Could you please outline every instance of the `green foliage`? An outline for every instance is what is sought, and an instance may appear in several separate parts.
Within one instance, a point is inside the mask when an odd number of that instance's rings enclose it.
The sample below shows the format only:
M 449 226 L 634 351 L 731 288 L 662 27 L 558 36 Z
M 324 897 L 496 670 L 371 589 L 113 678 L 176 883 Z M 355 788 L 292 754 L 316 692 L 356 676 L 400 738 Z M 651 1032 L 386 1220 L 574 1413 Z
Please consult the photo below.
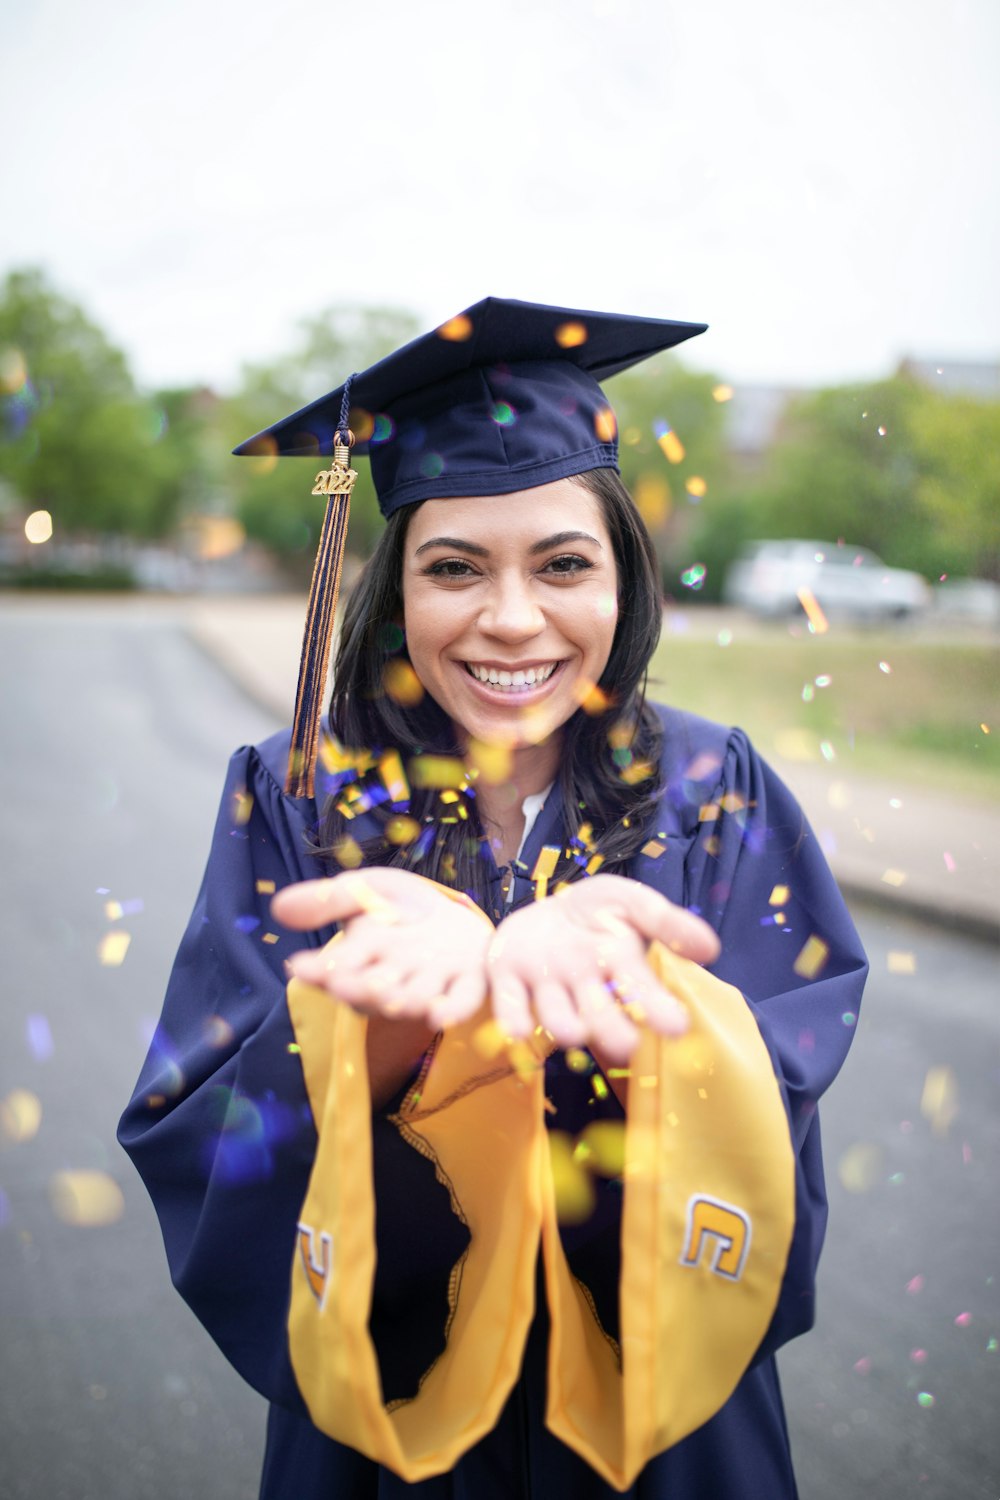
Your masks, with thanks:
M 152 403 L 136 394 L 124 357 L 78 307 L 55 291 L 37 269 L 12 272 L 0 288 L 0 474 L 29 507 L 49 509 L 59 534 L 121 532 L 145 536 L 162 535 L 173 526 L 180 492 L 169 457 L 159 446 L 163 430 L 162 415 Z
M 919 466 L 915 500 L 928 528 L 934 559 L 929 571 L 973 575 L 1000 581 L 1000 402 L 983 402 L 964 397 L 945 399 L 928 391 L 915 417 L 912 439 Z
M 341 383 L 350 371 L 364 369 L 420 331 L 415 317 L 398 309 L 334 307 L 302 324 L 297 348 L 272 364 L 245 367 L 240 391 L 224 405 L 225 438 L 229 448 Z M 310 567 L 324 512 L 325 500 L 311 494 L 314 479 L 325 459 L 234 458 L 228 465 L 227 483 L 234 494 L 237 512 L 250 534 L 293 562 L 298 557 L 303 568 Z M 361 460 L 357 466 L 359 476 L 351 501 L 350 545 L 355 552 L 368 553 L 382 525 L 367 461 Z

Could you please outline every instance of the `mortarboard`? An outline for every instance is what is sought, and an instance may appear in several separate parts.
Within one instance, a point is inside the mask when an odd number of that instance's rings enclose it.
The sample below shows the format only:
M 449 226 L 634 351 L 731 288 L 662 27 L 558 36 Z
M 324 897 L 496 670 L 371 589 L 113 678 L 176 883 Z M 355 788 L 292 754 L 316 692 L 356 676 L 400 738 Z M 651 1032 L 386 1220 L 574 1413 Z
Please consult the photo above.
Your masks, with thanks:
M 356 475 L 348 466 L 350 455 L 368 454 L 381 510 L 387 517 L 403 506 L 434 497 L 504 495 L 598 468 L 618 468 L 615 418 L 598 382 L 704 331 L 707 325 L 577 310 L 488 297 L 391 354 L 331 392 L 238 445 L 236 455 L 334 456 L 332 467 L 317 474 L 313 493 L 329 496 L 310 592 L 286 788 L 293 795 L 312 795 L 318 728 L 345 540 L 350 491 Z

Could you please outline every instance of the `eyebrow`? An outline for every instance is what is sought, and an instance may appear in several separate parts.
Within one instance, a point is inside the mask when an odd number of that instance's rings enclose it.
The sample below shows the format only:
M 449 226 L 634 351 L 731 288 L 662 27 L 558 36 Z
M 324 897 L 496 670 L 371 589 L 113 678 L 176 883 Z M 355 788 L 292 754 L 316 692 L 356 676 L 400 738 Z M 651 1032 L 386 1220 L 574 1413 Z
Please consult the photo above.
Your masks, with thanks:
M 573 542 L 586 541 L 602 550 L 600 541 L 588 533 L 577 530 L 568 530 L 554 534 L 531 545 L 528 550 L 529 555 L 536 555 L 557 547 Z M 429 540 L 416 549 L 416 555 L 435 547 L 444 547 L 479 557 L 489 557 L 489 548 L 455 537 L 440 536 Z

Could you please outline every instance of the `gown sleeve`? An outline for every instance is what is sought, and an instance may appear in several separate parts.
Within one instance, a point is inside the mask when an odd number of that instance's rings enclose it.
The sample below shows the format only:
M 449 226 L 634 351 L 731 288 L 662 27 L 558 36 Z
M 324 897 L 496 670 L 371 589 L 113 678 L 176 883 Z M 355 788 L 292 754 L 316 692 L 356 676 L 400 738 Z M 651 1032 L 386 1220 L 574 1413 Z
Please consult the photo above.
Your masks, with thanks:
M 303 1414 L 306 1410 L 289 1359 L 287 1321 L 297 1228 L 317 1148 L 317 1136 L 286 996 L 285 959 L 292 951 L 329 940 L 331 930 L 306 935 L 283 930 L 270 919 L 271 895 L 284 885 L 324 873 L 310 849 L 314 804 L 285 796 L 275 776 L 288 750 L 280 736 L 258 748 L 241 749 L 231 760 L 202 885 L 174 964 L 160 1020 L 136 1088 L 119 1126 L 119 1139 L 144 1180 L 160 1222 L 171 1275 L 177 1288 L 238 1372 L 266 1397 Z M 372 1164 L 381 1211 L 375 1230 L 380 1264 L 370 1318 L 386 1388 L 405 1390 L 423 1369 L 448 1317 L 447 1274 L 468 1240 L 429 1164 L 415 1152 L 401 1149 L 398 1132 L 382 1111 L 371 1119 Z M 418 1197 L 436 1229 L 416 1245 L 400 1232 L 399 1214 Z
M 685 904 L 702 913 L 719 934 L 723 951 L 711 972 L 743 993 L 764 1040 L 786 1111 L 795 1158 L 795 1230 L 779 1302 L 758 1360 L 812 1326 L 814 1318 L 814 1278 L 828 1218 L 817 1104 L 842 1065 L 852 1039 L 868 967 L 863 948 L 816 837 L 792 793 L 752 747 L 743 731 L 735 730 L 724 751 L 717 785 L 700 808 L 698 825 L 685 866 Z

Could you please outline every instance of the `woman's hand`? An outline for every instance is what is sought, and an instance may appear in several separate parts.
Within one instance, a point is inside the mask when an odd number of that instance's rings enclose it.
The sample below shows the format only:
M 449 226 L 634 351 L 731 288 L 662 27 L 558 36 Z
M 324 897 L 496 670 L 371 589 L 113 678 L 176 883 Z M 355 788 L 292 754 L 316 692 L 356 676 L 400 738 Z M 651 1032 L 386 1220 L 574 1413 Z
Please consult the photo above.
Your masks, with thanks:
M 562 1047 L 587 1046 L 611 1063 L 625 1063 L 639 1041 L 635 1021 L 641 1021 L 664 1035 L 680 1035 L 687 1029 L 686 1011 L 660 984 L 644 959 L 648 944 L 657 939 L 679 955 L 707 964 L 719 955 L 719 940 L 706 922 L 639 883 L 623 877 L 600 874 L 506 917 L 490 944 L 488 964 L 493 1007 L 498 1022 L 510 1035 L 525 1036 L 540 1023 Z
M 273 916 L 285 926 L 306 931 L 338 922 L 343 930 L 326 948 L 301 950 L 287 961 L 292 976 L 329 991 L 331 995 L 361 1012 L 390 1019 L 423 1020 L 434 1032 L 447 1022 L 461 1021 L 477 1011 L 486 997 L 485 958 L 493 933 L 487 918 L 459 901 L 450 899 L 432 881 L 408 872 L 377 867 L 293 885 L 279 892 L 272 901 Z

